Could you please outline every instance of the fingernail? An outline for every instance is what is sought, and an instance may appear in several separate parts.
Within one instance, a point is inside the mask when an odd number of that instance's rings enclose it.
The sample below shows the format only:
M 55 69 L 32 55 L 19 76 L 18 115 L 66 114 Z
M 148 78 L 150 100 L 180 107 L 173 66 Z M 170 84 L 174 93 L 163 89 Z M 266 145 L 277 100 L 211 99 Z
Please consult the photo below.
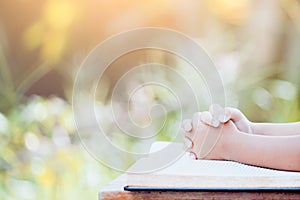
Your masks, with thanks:
M 227 109 L 225 109 L 225 115 L 224 119 L 225 117 L 225 122 L 228 122 L 231 118 L 231 111 Z
M 201 118 L 202 113 L 198 112 L 194 114 L 192 118 L 192 125 L 194 128 L 198 126 L 199 121 Z
M 193 144 L 191 140 L 185 137 L 183 140 L 184 146 L 187 148 L 192 148 L 192 146 Z
M 192 130 L 192 125 L 189 123 L 185 123 L 183 127 L 185 131 L 189 132 L 190 131 Z
M 189 155 L 191 159 L 196 160 L 197 158 L 195 154 L 191 152 L 190 153 Z

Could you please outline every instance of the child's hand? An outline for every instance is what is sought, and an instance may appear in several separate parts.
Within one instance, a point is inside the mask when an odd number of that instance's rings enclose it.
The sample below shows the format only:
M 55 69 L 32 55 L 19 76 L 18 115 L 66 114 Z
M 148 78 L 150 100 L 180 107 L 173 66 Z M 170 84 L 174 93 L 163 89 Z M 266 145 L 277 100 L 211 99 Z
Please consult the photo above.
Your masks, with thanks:
M 227 159 L 229 158 L 228 154 L 230 143 L 229 137 L 234 134 L 238 132 L 237 128 L 232 121 L 228 121 L 228 122 L 224 124 L 220 124 L 217 128 L 212 127 L 203 122 L 202 117 L 203 119 L 203 113 L 194 113 L 192 120 L 185 120 L 189 123 L 183 123 L 183 128 L 182 126 L 181 132 L 185 137 L 186 141 L 187 149 L 195 159 L 215 159 L 219 160 L 223 159 Z M 187 128 L 191 130 L 185 131 Z M 190 127 L 184 127 L 185 125 Z
M 241 111 L 235 108 L 227 107 L 224 109 L 220 106 L 216 104 L 210 105 L 209 112 L 207 111 L 201 113 L 201 121 L 204 123 L 213 127 L 218 127 L 221 123 L 225 123 L 229 121 L 229 120 L 233 121 L 237 128 L 241 131 L 247 133 L 251 133 L 253 132 L 251 128 L 252 124 L 245 116 Z M 186 132 L 188 132 L 192 129 L 192 125 L 190 120 L 184 120 L 183 123 L 183 127 Z
M 235 108 L 229 107 L 224 108 L 224 109 L 220 106 L 216 104 L 212 104 L 214 105 L 211 105 L 209 111 L 212 115 L 214 119 L 218 119 L 220 123 L 225 123 L 230 120 L 233 121 L 237 128 L 241 131 L 247 133 L 251 133 L 253 132 L 251 127 L 252 125 L 252 124 L 241 111 Z

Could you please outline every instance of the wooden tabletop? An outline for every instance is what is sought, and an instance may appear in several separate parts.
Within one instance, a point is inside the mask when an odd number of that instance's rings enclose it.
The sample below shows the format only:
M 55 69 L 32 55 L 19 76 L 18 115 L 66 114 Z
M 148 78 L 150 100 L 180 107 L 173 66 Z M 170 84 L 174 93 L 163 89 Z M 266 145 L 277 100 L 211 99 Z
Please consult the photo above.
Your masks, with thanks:
M 132 192 L 128 191 L 124 191 L 123 187 L 124 187 L 126 183 L 126 179 L 125 175 L 122 175 L 116 179 L 99 191 L 99 200 L 106 200 L 117 199 L 115 200 L 121 199 L 132 200 L 139 199 L 156 199 L 160 200 L 165 199 L 201 199 L 205 200 L 218 199 L 241 199 L 245 200 L 250 199 L 257 199 L 257 200 L 261 199 L 284 200 L 288 199 L 299 200 L 300 198 L 300 191 L 136 191 Z

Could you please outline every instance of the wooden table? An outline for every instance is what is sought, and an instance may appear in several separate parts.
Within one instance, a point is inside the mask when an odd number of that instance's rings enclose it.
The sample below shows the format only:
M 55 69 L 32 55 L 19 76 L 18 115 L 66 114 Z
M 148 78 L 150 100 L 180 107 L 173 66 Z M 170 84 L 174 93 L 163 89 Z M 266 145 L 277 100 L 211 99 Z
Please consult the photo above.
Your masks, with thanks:
M 231 199 L 229 200 L 236 199 L 241 199 L 245 200 L 249 199 L 253 200 L 254 199 L 258 200 L 261 199 L 284 200 L 289 199 L 300 200 L 300 191 L 239 191 L 138 191 L 132 192 L 128 191 L 124 191 L 123 187 L 125 186 L 126 180 L 125 175 L 122 175 L 116 179 L 99 191 L 99 200 L 122 199 L 130 200 L 133 199 L 159 199 L 157 200 L 166 199 L 204 199 Z

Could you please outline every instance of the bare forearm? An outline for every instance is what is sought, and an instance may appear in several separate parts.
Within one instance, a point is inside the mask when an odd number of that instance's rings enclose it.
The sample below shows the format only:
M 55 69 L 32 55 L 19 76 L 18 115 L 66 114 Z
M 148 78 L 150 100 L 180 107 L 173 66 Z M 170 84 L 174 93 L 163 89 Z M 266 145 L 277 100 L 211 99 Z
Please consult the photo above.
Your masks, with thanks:
M 232 135 L 229 139 L 230 144 L 228 151 L 228 159 L 247 164 L 265 167 L 284 170 L 300 171 L 300 136 L 272 136 L 252 135 L 240 132 L 240 133 Z
M 292 123 L 252 123 L 251 126 L 252 131 L 254 134 L 263 135 L 281 136 L 296 135 L 300 135 L 300 122 L 296 122 Z

